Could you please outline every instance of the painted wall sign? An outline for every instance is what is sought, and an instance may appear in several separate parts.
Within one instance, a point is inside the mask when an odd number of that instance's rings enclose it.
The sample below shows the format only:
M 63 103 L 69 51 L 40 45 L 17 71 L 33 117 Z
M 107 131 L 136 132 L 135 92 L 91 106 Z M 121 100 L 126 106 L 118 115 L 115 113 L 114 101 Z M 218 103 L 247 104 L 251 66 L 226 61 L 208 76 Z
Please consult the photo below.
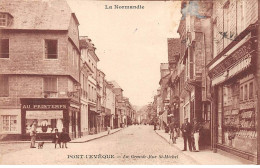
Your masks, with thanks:
M 67 106 L 63 104 L 51 105 L 34 105 L 28 104 L 30 105 L 22 105 L 22 107 L 20 108 L 25 109 L 66 109 L 67 107 Z
M 242 59 L 246 56 L 254 51 L 252 39 L 250 39 L 232 53 L 229 55 L 221 62 L 211 70 L 209 72 L 209 76 L 212 77 L 219 76 L 217 75 L 222 73 L 232 66 L 238 61 Z

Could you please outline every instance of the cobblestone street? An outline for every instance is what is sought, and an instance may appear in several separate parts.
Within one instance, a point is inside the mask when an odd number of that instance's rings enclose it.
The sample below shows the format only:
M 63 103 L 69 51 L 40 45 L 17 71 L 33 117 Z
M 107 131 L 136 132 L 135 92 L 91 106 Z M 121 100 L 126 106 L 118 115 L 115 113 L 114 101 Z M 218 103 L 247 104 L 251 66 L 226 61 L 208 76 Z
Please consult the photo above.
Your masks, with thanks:
M 169 144 L 154 132 L 153 127 L 146 125 L 135 125 L 124 129 L 117 133 L 86 143 L 68 143 L 68 149 L 54 149 L 54 144 L 46 143 L 43 149 L 20 149 L 14 146 L 18 151 L 6 153 L 1 156 L 0 164 L 72 164 L 135 164 L 200 164 L 179 149 Z M 1 144 L 1 150 L 5 148 L 10 148 L 10 144 Z M 168 158 L 159 158 L 161 154 L 164 157 L 168 154 Z M 211 158 L 213 164 L 220 164 L 222 163 L 217 163 Z M 90 158 L 90 155 L 98 155 Z M 149 158 L 149 154 L 153 156 L 153 158 Z M 230 162 L 230 164 L 236 163 L 238 162 Z M 26 144 L 22 144 L 23 147 Z

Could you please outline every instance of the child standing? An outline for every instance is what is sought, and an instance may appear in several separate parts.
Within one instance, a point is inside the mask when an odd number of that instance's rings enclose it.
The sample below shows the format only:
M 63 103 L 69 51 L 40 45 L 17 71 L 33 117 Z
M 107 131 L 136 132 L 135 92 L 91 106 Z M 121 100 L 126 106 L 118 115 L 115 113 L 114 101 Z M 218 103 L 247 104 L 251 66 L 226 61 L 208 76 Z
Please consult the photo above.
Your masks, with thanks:
M 66 128 L 64 128 L 63 127 L 62 132 L 60 135 L 60 140 L 62 143 L 62 147 L 63 149 L 65 145 L 65 148 L 69 148 L 67 146 L 67 142 L 70 142 L 71 140 L 71 138 L 70 138 L 68 133 L 66 132 Z
M 55 150 L 57 145 L 58 143 L 60 148 L 61 148 L 60 137 L 60 133 L 59 135 L 58 130 L 56 127 L 55 132 L 53 137 L 53 141 L 55 144 Z

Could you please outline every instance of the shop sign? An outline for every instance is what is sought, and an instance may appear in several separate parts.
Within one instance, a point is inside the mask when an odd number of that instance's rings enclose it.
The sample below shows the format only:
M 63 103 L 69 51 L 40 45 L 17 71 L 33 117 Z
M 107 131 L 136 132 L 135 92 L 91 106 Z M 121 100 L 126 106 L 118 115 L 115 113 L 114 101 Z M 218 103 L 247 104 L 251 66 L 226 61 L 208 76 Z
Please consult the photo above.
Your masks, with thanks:
M 212 81 L 212 85 L 215 85 L 223 82 L 229 78 L 239 73 L 244 70 L 251 65 L 251 57 L 253 56 L 249 55 L 249 57 L 239 62 L 239 63 L 226 71 L 219 76 L 214 78 Z
M 63 117 L 63 111 L 61 110 L 51 110 L 45 111 L 47 110 L 43 111 L 33 111 L 27 110 L 26 113 L 26 119 L 62 119 Z
M 63 104 L 49 105 L 32 105 L 28 104 L 30 105 L 22 105 L 22 107 L 20 108 L 25 109 L 67 109 L 67 106 Z
M 250 39 L 232 53 L 229 55 L 227 57 L 211 70 L 210 69 L 209 75 L 212 77 L 214 77 L 221 73 L 223 73 L 225 71 L 237 62 L 237 61 L 242 59 L 247 55 L 253 52 L 254 51 L 252 39 Z

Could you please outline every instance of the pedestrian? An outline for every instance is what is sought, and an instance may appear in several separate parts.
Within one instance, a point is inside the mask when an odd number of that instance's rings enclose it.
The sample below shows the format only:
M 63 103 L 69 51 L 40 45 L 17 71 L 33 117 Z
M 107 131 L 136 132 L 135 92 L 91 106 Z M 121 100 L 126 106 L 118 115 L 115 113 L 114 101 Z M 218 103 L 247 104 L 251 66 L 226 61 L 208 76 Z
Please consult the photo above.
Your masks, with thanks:
M 202 128 L 201 124 L 198 122 L 196 118 L 195 117 L 193 121 L 192 134 L 194 139 L 193 148 L 195 148 L 194 150 L 195 152 L 199 152 L 199 139 L 200 135 L 199 135 Z
M 71 138 L 70 138 L 68 133 L 66 132 L 66 128 L 63 128 L 61 133 L 60 136 L 60 142 L 62 143 L 62 147 L 63 149 L 65 145 L 65 148 L 69 148 L 67 146 L 67 142 L 70 142 L 71 140 Z
M 192 151 L 191 140 L 192 140 L 191 137 L 191 130 L 192 126 L 191 125 L 188 121 L 188 118 L 185 118 L 185 123 L 183 123 L 181 129 L 183 137 L 184 143 L 184 147 L 183 151 L 187 151 L 187 140 L 188 142 L 189 150 Z
M 175 126 L 175 122 L 174 118 L 172 118 L 172 121 L 169 125 L 169 131 L 171 139 L 174 145 L 175 143 L 176 145 L 176 137 L 175 133 L 176 135 Z
M 109 126 L 107 126 L 108 135 L 109 134 L 110 134 L 111 127 Z
M 156 130 L 157 123 L 155 121 L 154 124 L 154 130 Z
M 36 121 L 34 121 L 30 129 L 30 133 L 31 141 L 30 148 L 37 148 L 35 147 L 36 135 L 36 131 L 37 125 Z
M 55 143 L 55 150 L 57 145 L 58 143 L 60 148 L 61 148 L 60 135 L 58 132 L 58 130 L 56 127 L 55 132 L 53 138 L 53 143 Z

